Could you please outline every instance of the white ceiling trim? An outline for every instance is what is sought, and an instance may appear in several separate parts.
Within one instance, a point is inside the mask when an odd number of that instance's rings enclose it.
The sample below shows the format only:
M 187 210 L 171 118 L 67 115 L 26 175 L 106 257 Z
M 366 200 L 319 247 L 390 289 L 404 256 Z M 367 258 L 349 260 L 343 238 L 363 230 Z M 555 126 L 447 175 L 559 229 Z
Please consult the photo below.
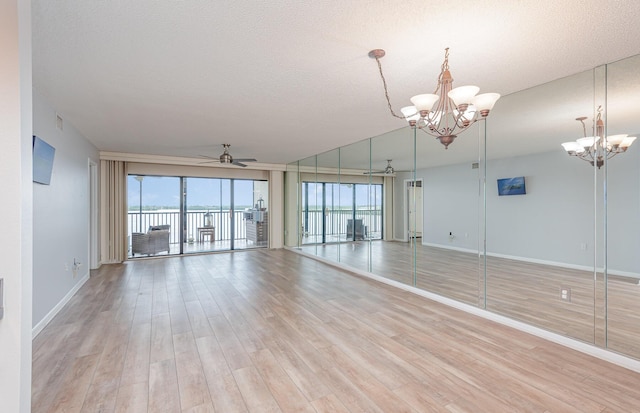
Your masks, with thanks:
M 239 170 L 283 171 L 286 171 L 287 166 L 283 164 L 276 164 L 253 162 L 247 163 L 247 167 L 241 167 L 216 163 L 206 164 L 202 164 L 203 158 L 178 157 L 161 155 L 157 155 L 100 151 L 100 160 L 105 160 L 120 161 L 134 163 L 160 164 L 171 165 L 194 166 L 204 168 Z

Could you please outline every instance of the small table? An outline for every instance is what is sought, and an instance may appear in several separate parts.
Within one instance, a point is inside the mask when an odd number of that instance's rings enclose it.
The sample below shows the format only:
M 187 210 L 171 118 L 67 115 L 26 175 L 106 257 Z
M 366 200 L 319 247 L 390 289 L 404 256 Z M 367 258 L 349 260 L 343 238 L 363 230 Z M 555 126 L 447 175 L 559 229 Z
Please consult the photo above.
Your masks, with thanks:
M 200 241 L 200 242 L 204 242 L 204 238 L 208 236 L 211 243 L 215 241 L 215 228 L 214 226 L 210 226 L 208 227 L 198 227 L 197 229 L 198 237 Z

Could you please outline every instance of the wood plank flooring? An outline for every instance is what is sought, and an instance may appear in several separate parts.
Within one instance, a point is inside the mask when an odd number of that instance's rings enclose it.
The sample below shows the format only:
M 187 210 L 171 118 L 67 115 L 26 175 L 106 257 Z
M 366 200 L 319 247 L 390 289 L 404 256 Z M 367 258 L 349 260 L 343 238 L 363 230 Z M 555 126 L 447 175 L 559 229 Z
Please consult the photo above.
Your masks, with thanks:
M 618 276 L 609 276 L 606 288 L 608 299 L 604 300 L 605 284 L 601 273 L 595 283 L 593 272 L 487 256 L 486 303 L 487 310 L 563 335 L 590 343 L 640 359 L 640 286 L 636 280 Z M 484 261 L 476 254 L 425 246 L 418 244 L 415 257 L 410 243 L 374 241 L 370 243 L 364 242 L 319 245 L 302 247 L 303 251 L 346 264 L 388 278 L 465 303 L 484 308 Z M 571 301 L 561 301 L 560 288 L 571 289 Z M 414 258 L 416 263 L 415 282 L 413 268 Z M 607 335 L 606 345 L 604 335 L 606 329 Z
M 260 250 L 252 251 L 136 261 L 101 267 L 33 342 L 32 412 L 441 412 L 640 412 L 640 374 L 395 288 L 371 281 L 286 250 Z

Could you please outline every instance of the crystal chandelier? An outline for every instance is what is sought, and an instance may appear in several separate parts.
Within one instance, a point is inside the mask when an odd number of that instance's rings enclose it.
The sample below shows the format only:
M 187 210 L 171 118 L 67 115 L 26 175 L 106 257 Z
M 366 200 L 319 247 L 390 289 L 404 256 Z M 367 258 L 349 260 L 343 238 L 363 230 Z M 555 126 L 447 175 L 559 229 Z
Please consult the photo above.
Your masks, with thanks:
M 426 133 L 437 138 L 447 149 L 457 136 L 478 120 L 486 118 L 500 96 L 498 93 L 486 93 L 477 95 L 479 88 L 475 86 L 464 86 L 453 88 L 453 79 L 450 72 L 448 61 L 450 48 L 446 48 L 444 61 L 442 65 L 436 89 L 433 94 L 421 94 L 410 98 L 412 106 L 403 107 L 401 111 L 403 115 L 398 115 L 393 111 L 388 94 L 386 80 L 382 72 L 380 59 L 385 56 L 385 51 L 381 49 L 375 49 L 369 52 L 369 57 L 376 59 L 384 87 L 385 95 L 390 112 L 395 117 L 407 120 L 411 127 L 420 129 Z
M 631 144 L 635 141 L 636 137 L 631 137 L 625 134 L 606 136 L 604 134 L 604 123 L 601 117 L 603 107 L 599 106 L 597 112 L 597 116 L 595 122 L 595 136 L 586 136 L 586 126 L 584 122 L 588 117 L 580 117 L 575 120 L 582 122 L 584 137 L 575 141 L 562 143 L 563 147 L 570 156 L 576 156 L 585 161 L 600 168 L 604 163 L 605 158 L 609 159 L 618 154 L 625 152 Z

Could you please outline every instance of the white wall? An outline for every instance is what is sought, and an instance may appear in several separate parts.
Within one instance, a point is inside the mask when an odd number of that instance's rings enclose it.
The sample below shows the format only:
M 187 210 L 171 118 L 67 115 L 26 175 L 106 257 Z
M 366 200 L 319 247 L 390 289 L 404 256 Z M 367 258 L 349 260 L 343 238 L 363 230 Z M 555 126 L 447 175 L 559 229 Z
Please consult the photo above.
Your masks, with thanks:
M 570 159 L 560 146 L 557 152 L 489 161 L 487 168 L 487 252 L 578 265 L 593 266 L 594 214 L 594 185 L 592 168 L 586 163 L 577 159 Z M 527 194 L 514 196 L 497 196 L 497 179 L 525 175 Z M 580 249 L 581 244 L 587 244 L 585 251 Z
M 640 249 L 640 142 L 635 142 L 625 154 L 618 155 L 608 162 L 607 215 L 608 267 L 614 271 L 629 272 L 633 274 L 640 274 L 640 258 L 637 254 Z
M 285 245 L 288 247 L 297 247 L 299 242 L 299 233 L 298 229 L 300 228 L 298 206 L 301 205 L 300 199 L 300 195 L 298 191 L 299 186 L 298 181 L 299 175 L 297 169 L 297 165 L 294 167 L 288 167 L 287 173 L 285 171 L 284 181 L 285 203 L 284 207 L 285 211 L 284 226 L 284 235 Z
M 30 1 L 9 0 L 0 2 L 0 140 L 2 147 L 0 154 L 0 179 L 4 201 L 0 203 L 0 216 L 2 220 L 3 235 L 0 239 L 0 278 L 4 278 L 4 316 L 0 321 L 0 409 L 3 413 L 30 412 L 31 384 L 31 216 L 32 201 L 31 194 L 31 56 Z
M 284 171 L 270 171 L 269 176 L 268 200 L 269 202 L 269 248 L 284 248 Z M 266 199 L 268 197 L 262 196 Z
M 487 165 L 486 198 L 487 253 L 580 266 L 593 267 L 595 250 L 599 265 L 603 265 L 600 258 L 604 255 L 602 179 L 604 168 L 594 176 L 593 169 L 588 163 L 569 156 L 561 148 L 554 152 L 489 161 Z M 416 176 L 424 178 L 425 201 L 423 243 L 477 250 L 478 219 L 481 212 L 478 170 L 472 170 L 469 164 L 419 170 Z M 608 182 L 609 270 L 613 272 L 640 274 L 640 260 L 631 252 L 640 250 L 640 149 L 632 147 L 627 153 L 618 156 L 610 161 Z M 497 179 L 525 175 L 527 195 L 497 196 Z M 594 229 L 594 178 L 598 197 L 597 225 Z M 449 240 L 449 231 L 454 233 L 454 241 Z M 594 245 L 594 231 L 597 235 L 597 245 Z
M 423 244 L 435 244 L 456 248 L 478 250 L 478 228 L 480 216 L 479 209 L 479 178 L 478 169 L 472 169 L 471 163 L 437 168 L 418 170 L 416 176 L 423 179 Z M 453 240 L 448 236 L 453 233 Z
M 42 328 L 88 277 L 89 271 L 89 158 L 99 164 L 98 150 L 90 143 L 60 114 L 64 121 L 62 130 L 58 129 L 56 123 L 57 116 L 56 111 L 38 92 L 34 90 L 33 101 L 33 133 L 56 148 L 51 185 L 33 184 L 33 316 L 33 323 L 36 333 Z M 74 271 L 74 258 L 82 263 L 78 269 Z

